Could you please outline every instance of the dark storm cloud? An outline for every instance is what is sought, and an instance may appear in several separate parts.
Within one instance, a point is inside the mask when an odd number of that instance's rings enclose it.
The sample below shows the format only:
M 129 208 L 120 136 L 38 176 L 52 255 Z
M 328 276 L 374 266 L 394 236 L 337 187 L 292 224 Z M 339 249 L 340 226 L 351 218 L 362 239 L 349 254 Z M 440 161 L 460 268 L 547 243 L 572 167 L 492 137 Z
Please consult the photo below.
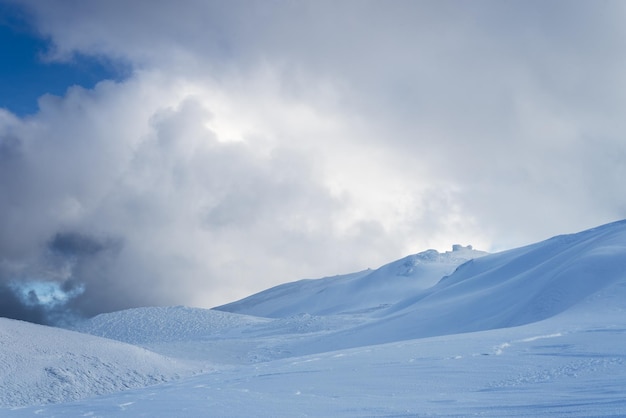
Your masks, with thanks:
M 25 299 L 20 295 L 18 290 L 13 288 L 6 283 L 0 282 L 0 316 L 15 319 L 44 324 L 48 323 L 45 308 L 36 301 L 36 295 L 32 295 L 30 301 Z
M 48 242 L 45 249 L 38 253 L 36 251 L 20 268 L 10 268 L 5 257 L 4 268 L 0 268 L 0 316 L 44 324 L 55 324 L 68 323 L 81 317 L 90 316 L 107 309 L 102 306 L 110 306 L 110 302 L 102 299 L 97 290 L 103 285 L 98 282 L 106 278 L 100 271 L 113 261 L 122 247 L 121 241 L 109 238 L 103 239 L 76 232 L 58 232 Z
M 120 247 L 113 241 L 103 241 L 83 234 L 72 232 L 66 232 L 64 233 L 56 233 L 49 243 L 48 246 L 51 251 L 62 257 L 92 257 L 105 250 Z

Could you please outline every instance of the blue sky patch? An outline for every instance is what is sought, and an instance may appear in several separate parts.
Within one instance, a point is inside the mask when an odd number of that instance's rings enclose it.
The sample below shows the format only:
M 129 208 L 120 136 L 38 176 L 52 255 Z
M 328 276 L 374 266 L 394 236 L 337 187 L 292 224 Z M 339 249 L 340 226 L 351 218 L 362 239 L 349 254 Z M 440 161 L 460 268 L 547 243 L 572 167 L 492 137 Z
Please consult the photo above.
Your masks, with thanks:
M 63 95 L 68 87 L 75 85 L 90 88 L 104 79 L 121 80 L 130 73 L 127 66 L 109 60 L 103 57 L 94 57 L 76 54 L 70 62 L 47 62 L 41 58 L 50 47 L 50 42 L 40 37 L 30 29 L 24 19 L 11 8 L 0 5 L 0 86 L 0 107 L 5 108 L 18 115 L 22 116 L 35 113 L 38 109 L 37 99 L 44 94 Z

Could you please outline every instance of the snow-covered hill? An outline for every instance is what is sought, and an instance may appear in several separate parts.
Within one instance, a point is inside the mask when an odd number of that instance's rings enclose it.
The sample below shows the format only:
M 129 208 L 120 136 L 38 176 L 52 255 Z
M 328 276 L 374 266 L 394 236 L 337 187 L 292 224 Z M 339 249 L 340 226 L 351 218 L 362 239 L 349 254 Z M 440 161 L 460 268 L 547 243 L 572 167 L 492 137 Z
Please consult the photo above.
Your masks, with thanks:
M 303 313 L 314 315 L 325 315 L 366 312 L 383 308 L 397 302 L 405 297 L 429 288 L 435 284 L 443 277 L 451 273 L 461 264 L 471 259 L 485 256 L 486 252 L 474 250 L 471 246 L 454 245 L 452 251 L 441 253 L 435 250 L 429 250 L 403 258 L 374 270 L 367 270 L 350 274 L 311 280 L 302 280 L 277 286 L 233 303 L 214 308 L 223 311 L 274 318 L 291 316 Z
M 101 315 L 76 326 L 84 334 L 8 320 L 0 320 L 0 406 L 34 405 L 17 409 L 0 409 L 0 416 L 241 416 L 499 416 L 626 416 L 626 267 L 626 220 L 497 254 L 485 255 L 461 246 L 442 254 L 430 250 L 389 264 L 376 270 L 282 285 L 214 310 L 179 307 L 143 308 Z M 179 376 L 183 378 L 147 388 L 139 387 Z M 184 377 L 203 367 L 207 373 Z
M 164 357 L 135 346 L 66 330 L 38 325 L 4 318 L 0 318 L 0 407 L 63 402 L 135 388 L 158 384 L 200 371 L 199 365 Z
M 129 343 L 147 345 L 155 343 L 194 341 L 213 339 L 239 327 L 250 327 L 270 322 L 267 319 L 204 309 L 176 306 L 174 307 L 152 307 L 132 309 L 106 314 L 102 314 L 75 325 L 74 330 Z
M 366 323 L 340 332 L 325 339 L 323 347 L 337 349 L 402 340 L 515 326 L 538 321 L 554 316 L 592 298 L 600 291 L 626 296 L 626 221 L 621 221 L 578 233 L 555 237 L 539 243 L 501 253 L 488 255 L 466 248 L 455 247 L 456 251 L 440 254 L 431 250 L 388 264 L 373 272 L 309 281 L 300 281 L 270 289 L 247 298 L 215 309 L 269 316 L 292 315 L 296 312 L 340 314 L 357 306 L 369 306 L 369 319 Z M 295 298 L 299 303 L 291 303 Z M 386 304 L 378 304 L 385 299 Z
M 349 338 L 341 335 L 337 348 L 440 335 L 444 335 L 516 326 L 543 320 L 577 307 L 577 316 L 584 310 L 588 316 L 601 308 L 615 307 L 620 310 L 626 303 L 626 222 L 622 221 L 575 234 L 560 236 L 532 245 L 472 260 L 462 265 L 452 274 L 428 289 L 415 293 L 384 310 L 376 313 L 379 320 L 349 331 Z

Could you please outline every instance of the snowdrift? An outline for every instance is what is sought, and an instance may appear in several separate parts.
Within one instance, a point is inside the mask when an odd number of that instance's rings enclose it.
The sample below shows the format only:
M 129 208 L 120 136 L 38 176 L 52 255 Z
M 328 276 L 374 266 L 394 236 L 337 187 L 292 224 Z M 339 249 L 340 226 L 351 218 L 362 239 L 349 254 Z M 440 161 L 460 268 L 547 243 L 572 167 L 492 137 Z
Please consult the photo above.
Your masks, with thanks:
M 0 407 L 17 406 L 63 402 L 134 388 L 144 387 L 172 380 L 199 370 L 196 366 L 162 356 L 138 347 L 110 340 L 61 329 L 43 326 L 15 320 L 0 318 Z
M 152 307 L 131 309 L 99 315 L 77 324 L 73 328 L 74 330 L 131 344 L 146 345 L 157 343 L 193 341 L 200 341 L 214 338 L 237 328 L 263 324 L 268 322 L 267 319 L 205 309 L 177 306 L 173 307 Z

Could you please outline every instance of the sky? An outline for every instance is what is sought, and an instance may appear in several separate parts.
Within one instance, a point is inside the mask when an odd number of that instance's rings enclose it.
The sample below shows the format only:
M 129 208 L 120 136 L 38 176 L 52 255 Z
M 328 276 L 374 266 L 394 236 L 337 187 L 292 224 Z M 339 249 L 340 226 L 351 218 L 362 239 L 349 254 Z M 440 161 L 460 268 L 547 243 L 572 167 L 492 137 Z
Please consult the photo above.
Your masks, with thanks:
M 622 1 L 323 1 L 235 1 L 0 0 L 0 283 L 0 315 L 49 323 L 137 306 L 160 305 L 217 306 L 284 282 L 358 271 L 431 248 L 443 251 L 458 243 L 494 252 L 626 218 L 626 139 L 626 24 L 626 7 Z

